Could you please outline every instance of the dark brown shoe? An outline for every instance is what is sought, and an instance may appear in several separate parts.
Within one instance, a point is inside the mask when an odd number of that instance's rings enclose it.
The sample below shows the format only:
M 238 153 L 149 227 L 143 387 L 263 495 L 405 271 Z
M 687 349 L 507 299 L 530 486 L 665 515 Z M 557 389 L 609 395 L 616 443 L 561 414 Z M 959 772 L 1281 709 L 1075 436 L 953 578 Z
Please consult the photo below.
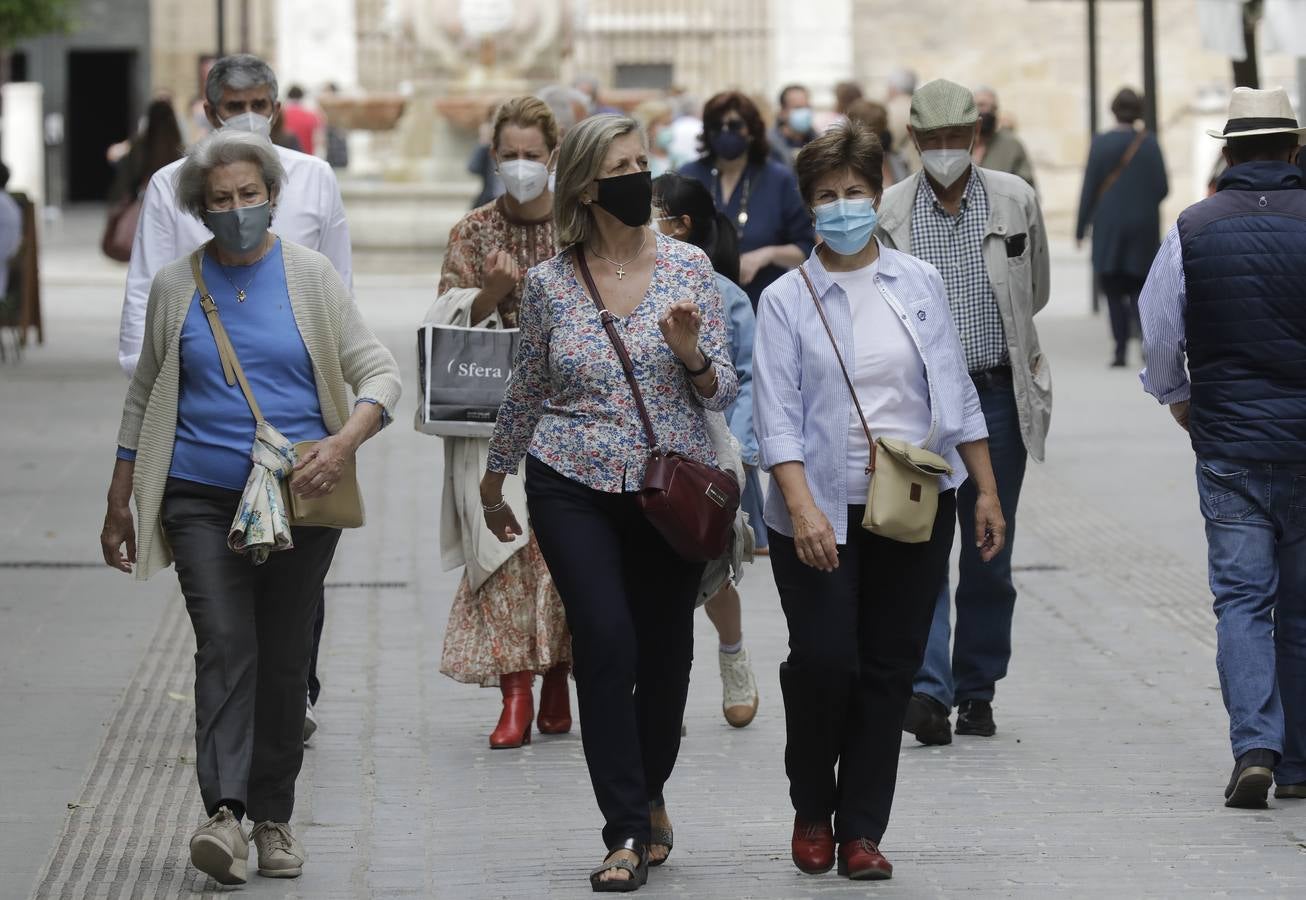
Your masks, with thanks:
M 982 700 L 966 700 L 959 704 L 956 728 L 956 733 L 960 735 L 991 737 L 996 733 L 996 726 L 994 721 L 991 702 Z
M 920 743 L 927 745 L 946 745 L 952 743 L 952 732 L 949 720 L 949 709 L 941 702 L 927 694 L 918 692 L 913 695 L 909 702 L 902 730 L 913 734 Z
M 1267 807 L 1267 794 L 1273 779 L 1273 770 L 1277 762 L 1277 755 L 1269 749 L 1257 748 L 1246 752 L 1238 758 L 1225 793 L 1226 801 L 1225 806 L 1231 808 L 1262 809 Z

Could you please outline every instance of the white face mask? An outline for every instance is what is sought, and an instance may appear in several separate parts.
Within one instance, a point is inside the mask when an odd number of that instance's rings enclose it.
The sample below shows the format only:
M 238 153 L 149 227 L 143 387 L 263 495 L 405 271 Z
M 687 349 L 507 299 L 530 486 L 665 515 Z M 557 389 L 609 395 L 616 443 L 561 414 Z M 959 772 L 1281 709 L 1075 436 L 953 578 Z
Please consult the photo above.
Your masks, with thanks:
M 551 174 L 545 164 L 530 160 L 516 159 L 500 163 L 498 170 L 507 192 L 520 203 L 527 203 L 539 197 L 547 187 L 551 187 Z
M 245 112 L 225 120 L 220 120 L 223 128 L 253 133 L 266 138 L 270 137 L 271 125 L 271 119 L 252 112 Z
M 940 184 L 945 188 L 952 186 L 968 169 L 971 163 L 970 151 L 966 149 L 932 149 L 921 152 L 922 163 L 926 171 Z

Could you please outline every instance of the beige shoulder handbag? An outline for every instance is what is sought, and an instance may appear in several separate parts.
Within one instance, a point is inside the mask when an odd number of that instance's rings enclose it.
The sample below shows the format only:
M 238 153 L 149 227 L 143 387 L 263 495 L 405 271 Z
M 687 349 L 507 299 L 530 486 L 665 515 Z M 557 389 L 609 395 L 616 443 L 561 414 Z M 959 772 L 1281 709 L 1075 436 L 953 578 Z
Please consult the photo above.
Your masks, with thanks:
M 799 271 L 808 288 L 832 346 L 870 446 L 870 457 L 866 471 L 871 476 L 862 527 L 875 534 L 904 543 L 925 543 L 931 538 L 937 514 L 940 476 L 952 474 L 952 466 L 939 455 L 901 440 L 872 436 L 863 414 L 860 402 L 817 294 L 804 268 L 800 266 Z
M 356 460 L 351 457 L 344 465 L 339 481 L 329 495 L 304 499 L 291 490 L 288 477 L 280 483 L 283 502 L 292 526 L 314 526 L 338 528 L 356 528 L 364 525 L 364 511 L 356 473 Z M 202 256 L 204 251 L 202 247 L 191 256 L 192 273 L 200 295 L 200 303 L 213 333 L 228 386 L 239 384 L 257 424 L 266 422 L 219 316 L 218 311 L 202 275 Z M 296 460 L 313 451 L 318 441 L 304 441 L 293 444 Z

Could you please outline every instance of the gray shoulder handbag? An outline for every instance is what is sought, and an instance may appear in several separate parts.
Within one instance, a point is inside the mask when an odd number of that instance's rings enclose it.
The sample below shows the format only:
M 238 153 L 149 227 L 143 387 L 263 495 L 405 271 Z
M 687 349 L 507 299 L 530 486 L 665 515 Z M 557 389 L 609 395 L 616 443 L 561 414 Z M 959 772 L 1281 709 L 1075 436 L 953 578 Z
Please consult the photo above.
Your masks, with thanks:
M 860 402 L 815 289 L 803 266 L 799 271 L 808 288 L 830 341 L 870 446 L 870 457 L 866 471 L 871 476 L 862 527 L 875 534 L 904 543 L 925 543 L 931 538 L 937 514 L 940 476 L 952 474 L 953 468 L 942 456 L 904 441 L 884 437 L 874 438 L 864 417 Z

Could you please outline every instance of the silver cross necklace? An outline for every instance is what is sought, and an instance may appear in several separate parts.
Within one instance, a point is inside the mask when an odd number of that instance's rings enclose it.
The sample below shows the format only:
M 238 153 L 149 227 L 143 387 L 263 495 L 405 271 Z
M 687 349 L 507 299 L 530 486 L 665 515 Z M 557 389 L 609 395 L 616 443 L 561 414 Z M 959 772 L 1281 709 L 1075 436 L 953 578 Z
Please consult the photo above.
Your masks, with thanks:
M 623 262 L 611 259 L 599 253 L 591 247 L 591 251 L 595 256 L 616 266 L 616 275 L 619 281 L 623 280 L 626 275 L 625 266 L 635 261 L 640 255 L 646 244 L 649 229 L 645 228 L 643 234 L 639 247 L 634 255 L 629 259 Z

